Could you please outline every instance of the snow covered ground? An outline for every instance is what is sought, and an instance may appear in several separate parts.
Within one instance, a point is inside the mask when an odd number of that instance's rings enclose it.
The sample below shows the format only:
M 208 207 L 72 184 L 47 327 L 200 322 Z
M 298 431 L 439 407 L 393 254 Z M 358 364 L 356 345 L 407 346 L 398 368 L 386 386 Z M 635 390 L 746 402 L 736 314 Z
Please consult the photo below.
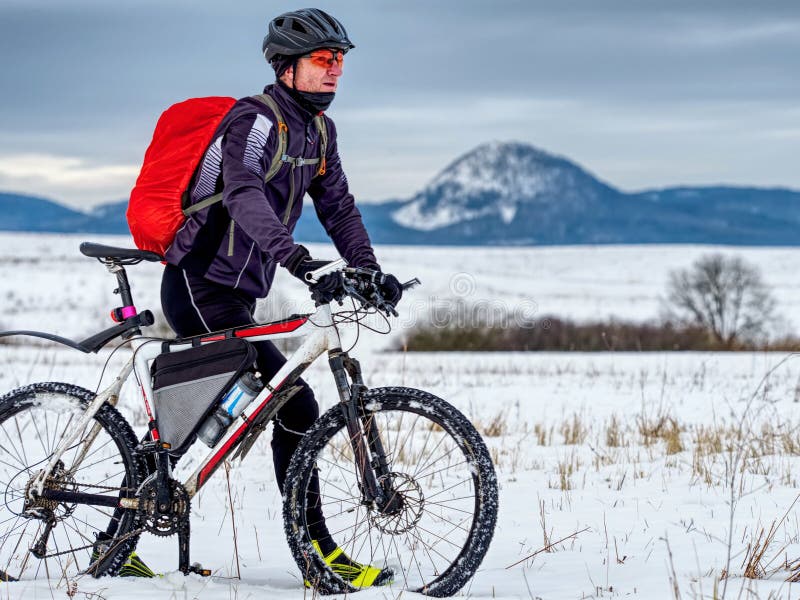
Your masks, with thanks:
M 498 468 L 501 507 L 496 536 L 480 571 L 459 596 L 474 598 L 713 598 L 798 598 L 800 583 L 787 583 L 800 556 L 800 519 L 795 501 L 800 493 L 800 360 L 793 355 L 690 353 L 409 354 L 377 351 L 388 344 L 385 337 L 363 332 L 354 354 L 361 361 L 369 386 L 404 385 L 425 389 L 447 399 L 470 417 L 484 434 Z M 688 264 L 708 248 L 694 247 L 495 249 L 394 248 L 378 252 L 386 268 L 404 277 L 418 276 L 425 285 L 405 300 L 407 315 L 455 296 L 515 305 L 535 301 L 538 312 L 580 317 L 611 315 L 646 318 L 655 315 L 668 269 Z M 145 581 L 80 578 L 73 598 L 307 598 L 283 538 L 279 502 L 266 435 L 240 469 L 236 463 L 230 473 L 235 517 L 231 520 L 227 482 L 220 470 L 193 505 L 192 558 L 215 570 L 212 579 L 178 575 L 175 540 L 144 537 L 138 546 L 145 560 L 166 576 Z M 79 338 L 106 325 L 112 280 L 97 263 L 76 253 L 80 237 L 0 235 L 0 326 L 4 329 L 44 329 Z M 108 353 L 87 356 L 66 349 L 0 345 L 0 390 L 32 381 L 62 380 L 93 388 Z M 792 277 L 800 249 L 729 249 L 760 265 L 786 317 L 800 324 L 800 297 Z M 138 307 L 157 307 L 159 266 L 143 265 L 129 270 Z M 64 598 L 69 589 L 55 580 L 33 584 L 0 584 L 0 598 Z M 312 366 L 307 376 L 324 410 L 335 403 L 336 392 L 323 361 Z M 119 408 L 141 432 L 143 412 L 132 387 L 126 387 Z M 775 522 L 775 531 L 761 560 L 749 566 L 761 579 L 744 578 L 748 554 Z M 412 598 L 411 594 L 394 588 L 363 591 L 357 598 Z M 303 291 L 299 284 L 281 298 L 288 312 L 303 309 Z M 111 370 L 120 368 L 123 356 L 112 357 Z M 232 525 L 237 530 L 238 562 L 234 550 Z M 123 238 L 104 238 L 105 243 L 125 243 Z M 193 453 L 181 468 L 190 469 Z

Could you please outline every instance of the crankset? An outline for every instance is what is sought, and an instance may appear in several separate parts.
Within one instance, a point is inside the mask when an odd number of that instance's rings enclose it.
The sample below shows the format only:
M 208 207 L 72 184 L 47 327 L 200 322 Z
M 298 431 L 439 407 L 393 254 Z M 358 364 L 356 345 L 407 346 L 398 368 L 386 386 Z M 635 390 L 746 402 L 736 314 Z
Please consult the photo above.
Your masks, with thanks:
M 190 501 L 188 493 L 181 483 L 171 478 L 167 481 L 169 501 L 164 505 L 159 502 L 159 488 L 158 473 L 152 475 L 140 486 L 138 494 L 139 502 L 138 515 L 143 526 L 147 531 L 155 535 L 164 537 L 173 535 L 180 532 L 183 523 L 189 521 Z
M 166 501 L 161 489 L 161 479 L 158 473 L 154 473 L 143 482 L 138 491 L 139 507 L 137 513 L 140 523 L 145 530 L 157 536 L 166 537 L 178 533 L 179 557 L 179 570 L 185 574 L 194 573 L 204 576 L 209 576 L 212 572 L 196 563 L 189 565 L 190 537 L 190 497 L 184 486 L 176 480 L 169 477 L 166 481 L 167 488 Z

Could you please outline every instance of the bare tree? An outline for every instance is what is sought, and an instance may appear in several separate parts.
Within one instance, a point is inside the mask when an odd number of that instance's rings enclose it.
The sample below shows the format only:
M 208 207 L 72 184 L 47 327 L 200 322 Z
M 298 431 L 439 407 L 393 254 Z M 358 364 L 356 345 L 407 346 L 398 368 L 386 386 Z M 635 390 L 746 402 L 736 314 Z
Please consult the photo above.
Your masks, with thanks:
M 769 325 L 775 318 L 775 301 L 763 281 L 758 268 L 735 256 L 727 256 L 716 253 L 702 256 L 694 262 L 691 268 L 677 270 L 670 273 L 667 288 L 667 300 L 671 315 L 683 321 L 705 328 L 715 341 L 727 347 L 732 347 L 738 342 L 755 340 L 766 335 Z

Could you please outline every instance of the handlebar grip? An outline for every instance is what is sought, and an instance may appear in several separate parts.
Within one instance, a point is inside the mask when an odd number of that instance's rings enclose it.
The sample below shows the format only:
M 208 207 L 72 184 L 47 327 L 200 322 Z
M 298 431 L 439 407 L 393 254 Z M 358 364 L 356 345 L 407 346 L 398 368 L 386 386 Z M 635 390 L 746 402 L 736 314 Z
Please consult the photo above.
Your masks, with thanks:
M 320 263 L 320 266 L 314 270 L 306 273 L 305 278 L 306 282 L 311 283 L 316 283 L 322 276 L 342 269 L 347 266 L 347 260 L 340 258 L 331 262 L 319 261 L 311 261 L 312 263 Z

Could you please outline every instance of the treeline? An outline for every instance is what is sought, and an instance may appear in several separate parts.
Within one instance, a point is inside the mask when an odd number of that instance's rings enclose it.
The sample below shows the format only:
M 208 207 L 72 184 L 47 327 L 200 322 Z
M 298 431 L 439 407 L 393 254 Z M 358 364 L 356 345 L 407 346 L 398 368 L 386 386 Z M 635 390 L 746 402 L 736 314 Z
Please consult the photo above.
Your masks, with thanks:
M 800 351 L 800 338 L 791 336 L 776 340 L 756 342 L 735 341 L 731 342 L 720 341 L 706 329 L 698 326 L 669 323 L 640 323 L 615 320 L 591 322 L 581 322 L 553 317 L 545 317 L 534 322 L 513 324 L 506 323 L 501 326 L 483 324 L 467 325 L 447 325 L 421 324 L 407 332 L 397 349 L 412 351 L 580 351 L 585 352 L 608 351 L 757 351 Z

